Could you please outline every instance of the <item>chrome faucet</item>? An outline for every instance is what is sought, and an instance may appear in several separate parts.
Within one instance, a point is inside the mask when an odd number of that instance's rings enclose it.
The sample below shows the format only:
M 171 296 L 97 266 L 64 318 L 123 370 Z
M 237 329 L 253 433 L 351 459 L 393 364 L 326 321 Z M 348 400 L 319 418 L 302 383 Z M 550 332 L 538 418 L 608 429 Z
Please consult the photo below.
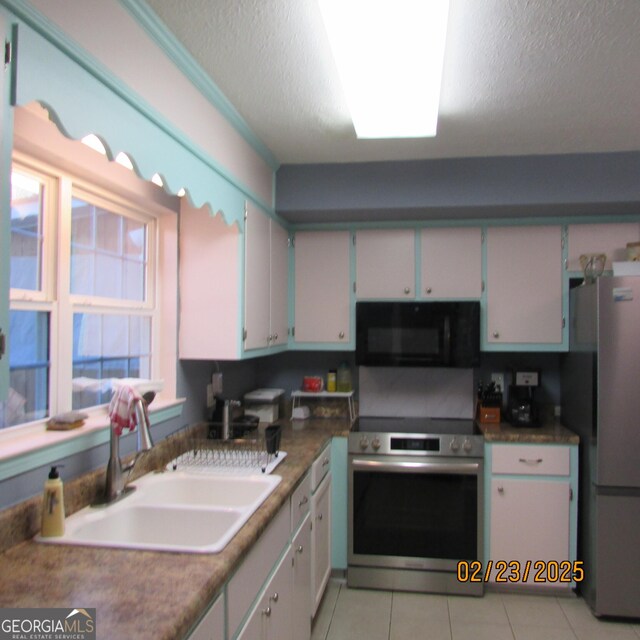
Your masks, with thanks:
M 153 447 L 153 443 L 149 429 L 150 423 L 147 407 L 155 397 L 155 393 L 151 391 L 146 393 L 134 403 L 134 408 L 137 418 L 137 452 L 135 457 L 129 465 L 123 467 L 120 457 L 119 448 L 119 438 L 112 423 L 110 427 L 110 457 L 107 465 L 105 489 L 104 496 L 97 504 L 109 504 L 118 500 L 134 490 L 134 487 L 125 487 L 127 480 L 140 456 Z

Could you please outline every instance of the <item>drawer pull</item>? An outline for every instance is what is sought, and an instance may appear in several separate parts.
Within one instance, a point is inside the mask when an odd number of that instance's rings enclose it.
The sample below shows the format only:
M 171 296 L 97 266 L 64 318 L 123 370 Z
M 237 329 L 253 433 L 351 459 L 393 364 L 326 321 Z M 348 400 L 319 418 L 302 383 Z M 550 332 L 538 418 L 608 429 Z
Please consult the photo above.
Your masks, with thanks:
M 267 617 L 270 617 L 271 615 L 271 608 L 272 607 L 268 606 L 261 613 Z
M 277 603 L 279 598 L 279 596 L 278 592 L 274 592 L 273 596 L 269 599 Z
M 305 505 L 308 503 L 308 497 L 305 495 L 299 503 L 299 508 L 303 507 Z
M 503 494 L 504 492 L 504 488 L 501 486 L 497 487 L 498 493 Z
M 519 462 L 529 465 L 535 465 L 539 464 L 543 462 L 542 458 L 533 459 L 519 458 Z
M 302 545 L 299 545 L 296 550 L 298 554 L 299 553 L 303 553 L 304 549 Z
M 330 462 L 331 461 L 327 458 L 325 458 L 322 464 L 323 467 L 329 464 Z
M 320 522 L 323 518 L 323 514 L 321 513 L 319 513 L 317 517 L 319 521 L 320 519 Z

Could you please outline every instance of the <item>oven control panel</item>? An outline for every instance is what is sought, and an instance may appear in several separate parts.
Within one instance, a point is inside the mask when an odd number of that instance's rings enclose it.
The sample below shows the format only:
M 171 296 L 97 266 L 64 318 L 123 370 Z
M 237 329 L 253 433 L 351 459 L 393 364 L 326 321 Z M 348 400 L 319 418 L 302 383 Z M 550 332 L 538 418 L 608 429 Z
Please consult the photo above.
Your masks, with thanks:
M 457 456 L 484 457 L 484 437 L 477 435 L 439 435 L 383 433 L 379 434 L 364 434 L 352 433 L 349 437 L 349 453 L 383 454 L 388 455 Z

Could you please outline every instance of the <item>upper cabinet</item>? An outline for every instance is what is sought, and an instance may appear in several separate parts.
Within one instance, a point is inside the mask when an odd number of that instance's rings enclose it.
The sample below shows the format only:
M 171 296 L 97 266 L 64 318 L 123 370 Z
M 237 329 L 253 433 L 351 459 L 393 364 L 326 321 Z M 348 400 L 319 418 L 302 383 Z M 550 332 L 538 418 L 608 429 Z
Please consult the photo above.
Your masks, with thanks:
M 562 228 L 558 226 L 512 226 L 508 227 L 491 227 L 487 229 L 487 261 L 486 284 L 487 289 L 484 346 L 503 345 L 521 350 L 525 344 L 529 348 L 536 348 L 541 345 L 551 349 L 559 349 L 563 343 L 563 285 L 562 262 Z
M 248 205 L 245 226 L 245 304 L 244 349 L 249 350 L 283 345 L 287 344 L 287 326 L 288 233 L 282 226 L 254 206 Z
M 384 229 L 382 230 L 358 230 L 355 235 L 356 239 L 356 295 L 358 299 L 387 299 L 416 298 L 415 277 L 415 231 L 411 229 Z
M 480 298 L 482 293 L 482 230 L 478 227 L 458 227 L 456 228 L 425 228 L 420 231 L 421 265 L 421 290 L 418 297 L 438 299 Z
M 568 246 L 567 267 L 568 271 L 583 271 L 580 262 L 580 254 L 605 254 L 607 258 L 605 269 L 611 270 L 613 261 L 627 261 L 626 243 L 640 241 L 640 223 L 634 222 L 632 223 L 578 224 L 568 226 Z
M 350 231 L 306 231 L 296 233 L 294 244 L 295 269 L 294 336 L 294 345 L 305 343 L 322 344 L 344 348 L 348 347 L 351 339 L 351 322 Z

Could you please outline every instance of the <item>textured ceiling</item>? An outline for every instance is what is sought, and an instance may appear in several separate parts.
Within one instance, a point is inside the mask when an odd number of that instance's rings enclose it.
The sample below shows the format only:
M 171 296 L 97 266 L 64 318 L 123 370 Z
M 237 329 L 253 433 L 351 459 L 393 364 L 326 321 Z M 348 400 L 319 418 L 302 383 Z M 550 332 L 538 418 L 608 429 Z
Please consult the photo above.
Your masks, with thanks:
M 640 0 L 451 0 L 438 133 L 435 138 L 415 140 L 356 140 L 315 0 L 146 0 L 152 8 L 220 88 L 281 163 L 338 162 L 640 150 Z

